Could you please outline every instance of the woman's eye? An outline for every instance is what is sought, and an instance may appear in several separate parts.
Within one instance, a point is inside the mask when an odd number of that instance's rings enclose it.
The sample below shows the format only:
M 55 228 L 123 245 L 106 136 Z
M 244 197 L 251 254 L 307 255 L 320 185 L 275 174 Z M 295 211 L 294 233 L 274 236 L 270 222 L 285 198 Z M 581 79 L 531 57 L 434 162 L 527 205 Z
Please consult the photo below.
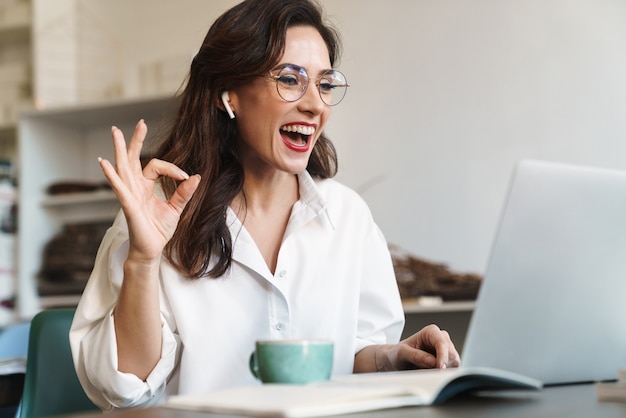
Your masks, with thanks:
M 295 75 L 283 74 L 278 77 L 277 80 L 281 85 L 288 86 L 298 86 L 299 84 L 298 79 Z
M 323 80 L 321 80 L 319 84 L 319 88 L 322 93 L 331 93 L 332 91 L 336 86 L 330 82 Z

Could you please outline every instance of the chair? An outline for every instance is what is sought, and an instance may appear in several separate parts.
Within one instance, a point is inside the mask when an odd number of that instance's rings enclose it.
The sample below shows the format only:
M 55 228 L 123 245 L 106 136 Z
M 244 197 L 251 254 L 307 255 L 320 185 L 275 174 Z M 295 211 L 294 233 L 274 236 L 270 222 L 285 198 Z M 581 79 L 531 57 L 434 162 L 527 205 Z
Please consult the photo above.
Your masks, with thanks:
M 0 359 L 19 358 L 25 358 L 27 357 L 30 322 L 24 322 L 6 326 L 0 333 Z M 0 418 L 15 417 L 22 394 L 23 388 L 24 374 L 16 374 L 0 376 Z
M 54 415 L 59 415 L 77 412 L 100 410 L 88 399 L 77 378 L 71 354 L 69 342 L 69 332 L 75 309 L 51 309 L 40 312 L 32 319 L 30 332 L 25 381 L 21 407 L 20 418 L 31 418 Z

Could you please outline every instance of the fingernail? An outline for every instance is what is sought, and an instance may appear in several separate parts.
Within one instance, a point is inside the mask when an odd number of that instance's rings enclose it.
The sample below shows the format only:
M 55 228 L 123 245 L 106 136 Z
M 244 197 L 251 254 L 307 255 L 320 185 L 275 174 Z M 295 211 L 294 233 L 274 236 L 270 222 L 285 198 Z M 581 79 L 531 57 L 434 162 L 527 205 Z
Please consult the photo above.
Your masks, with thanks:
M 444 363 L 441 365 L 441 369 L 446 369 L 447 367 L 445 363 Z
M 186 172 L 182 171 L 181 170 L 181 175 L 182 175 L 184 179 L 189 179 L 189 175 Z
M 142 117 L 142 120 L 141 118 L 137 124 L 137 126 L 142 125 L 140 124 L 144 123 L 144 119 Z
M 117 128 L 117 127 L 113 125 L 111 128 L 111 131 L 114 132 Z
M 99 163 L 103 160 L 102 157 L 97 157 L 97 160 Z

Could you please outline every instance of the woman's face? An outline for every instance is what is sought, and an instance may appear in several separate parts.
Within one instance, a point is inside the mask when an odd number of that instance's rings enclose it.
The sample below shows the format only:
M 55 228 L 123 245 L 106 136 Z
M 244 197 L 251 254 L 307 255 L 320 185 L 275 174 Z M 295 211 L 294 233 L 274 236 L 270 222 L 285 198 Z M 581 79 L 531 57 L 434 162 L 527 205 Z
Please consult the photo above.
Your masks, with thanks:
M 309 26 L 298 26 L 287 29 L 284 54 L 275 65 L 294 64 L 305 69 L 310 78 L 309 84 L 304 96 L 293 102 L 284 101 L 278 94 L 275 81 L 267 77 L 261 77 L 246 85 L 232 90 L 230 103 L 234 110 L 243 143 L 242 150 L 242 161 L 246 170 L 251 170 L 260 174 L 273 174 L 278 171 L 295 174 L 305 170 L 311 153 L 329 117 L 331 108 L 322 101 L 315 81 L 322 72 L 331 68 L 327 46 L 317 30 Z

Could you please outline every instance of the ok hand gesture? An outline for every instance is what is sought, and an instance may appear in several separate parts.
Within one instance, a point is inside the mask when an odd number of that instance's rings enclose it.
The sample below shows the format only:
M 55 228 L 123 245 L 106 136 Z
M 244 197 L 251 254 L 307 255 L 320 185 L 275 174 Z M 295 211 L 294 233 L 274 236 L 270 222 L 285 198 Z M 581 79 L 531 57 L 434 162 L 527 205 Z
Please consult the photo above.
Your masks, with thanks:
M 147 132 L 147 125 L 141 119 L 137 124 L 127 149 L 125 139 L 121 130 L 116 127 L 112 128 L 115 162 L 115 167 L 106 159 L 99 159 L 100 165 L 120 203 L 128 224 L 130 238 L 129 259 L 142 262 L 154 262 L 159 259 L 164 247 L 174 234 L 182 212 L 196 190 L 200 181 L 200 175 L 190 176 L 175 165 L 165 161 L 153 159 L 142 169 L 140 159 L 141 152 Z M 181 182 L 173 195 L 167 200 L 155 194 L 155 183 L 163 175 Z

